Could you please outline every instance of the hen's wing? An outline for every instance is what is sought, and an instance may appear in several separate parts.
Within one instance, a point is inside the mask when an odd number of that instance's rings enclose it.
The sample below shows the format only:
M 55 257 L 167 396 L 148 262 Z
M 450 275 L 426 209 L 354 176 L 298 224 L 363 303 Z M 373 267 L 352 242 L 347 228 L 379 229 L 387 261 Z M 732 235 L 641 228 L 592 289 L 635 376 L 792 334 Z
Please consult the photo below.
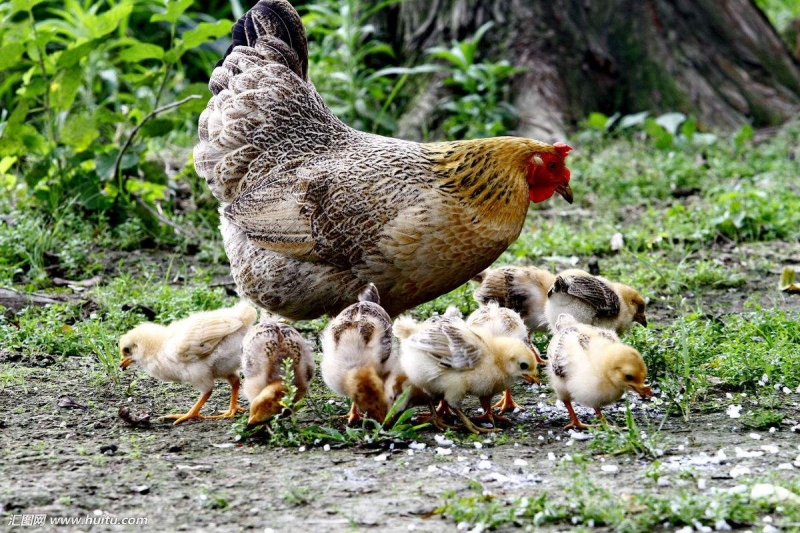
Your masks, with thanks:
M 609 284 L 593 276 L 557 276 L 555 282 L 548 292 L 548 296 L 558 292 L 565 293 L 582 300 L 596 309 L 598 316 L 611 317 L 617 316 L 620 311 L 620 299 Z
M 475 368 L 483 356 L 485 345 L 478 335 L 473 333 L 459 320 L 442 320 L 409 338 L 407 341 L 411 347 L 427 353 L 436 360 L 441 367 L 456 370 L 466 370 Z
M 245 325 L 241 319 L 233 316 L 224 316 L 217 314 L 194 316 L 191 321 L 184 323 L 176 333 L 174 339 L 174 345 L 176 352 L 182 360 L 201 359 L 210 355 L 221 341 L 227 336 L 237 331 Z
M 195 167 L 218 199 L 227 202 L 268 175 L 277 166 L 298 160 L 302 161 L 334 146 L 352 131 L 332 114 L 307 78 L 308 60 L 305 32 L 298 14 L 287 0 L 262 0 L 236 23 L 233 30 L 233 41 L 225 56 L 214 70 L 208 86 L 213 94 L 199 120 L 199 143 L 194 149 Z
M 314 160 L 283 166 L 233 200 L 224 210 L 224 217 L 243 231 L 252 243 L 287 256 L 308 261 L 320 261 L 347 269 L 356 264 L 377 247 L 380 234 L 386 222 L 395 218 L 406 206 L 419 204 L 427 184 L 400 179 L 393 161 L 373 161 L 374 167 L 368 171 L 354 167 L 365 163 L 364 157 L 356 157 L 353 152 L 357 147 L 337 153 L 337 158 L 318 157 Z

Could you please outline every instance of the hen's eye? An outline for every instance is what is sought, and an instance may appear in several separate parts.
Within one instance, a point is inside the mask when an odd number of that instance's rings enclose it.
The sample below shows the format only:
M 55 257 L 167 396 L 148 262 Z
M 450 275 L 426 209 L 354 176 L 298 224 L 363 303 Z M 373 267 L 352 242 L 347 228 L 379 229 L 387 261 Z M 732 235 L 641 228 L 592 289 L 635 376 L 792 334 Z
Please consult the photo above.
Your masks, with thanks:
M 632 375 L 628 374 L 626 374 L 625 379 L 628 381 L 633 381 L 634 379 L 634 377 Z
M 550 162 L 547 167 L 549 171 L 554 172 L 556 171 L 557 167 L 556 163 L 554 162 Z
M 529 364 L 525 362 L 521 362 L 520 365 L 520 369 L 525 370 L 526 370 L 529 368 Z

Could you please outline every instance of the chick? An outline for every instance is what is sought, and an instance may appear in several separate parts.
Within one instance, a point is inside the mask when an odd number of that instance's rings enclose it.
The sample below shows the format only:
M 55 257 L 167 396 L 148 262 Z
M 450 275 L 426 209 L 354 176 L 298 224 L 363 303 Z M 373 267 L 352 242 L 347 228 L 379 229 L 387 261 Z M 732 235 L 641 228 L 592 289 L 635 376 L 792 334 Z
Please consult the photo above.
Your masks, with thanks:
M 238 394 L 240 383 L 238 373 L 241 363 L 242 341 L 249 328 L 256 320 L 257 314 L 254 308 L 244 302 L 234 307 L 198 313 L 165 326 L 144 322 L 120 338 L 121 366 L 123 370 L 136 362 L 150 375 L 159 379 L 178 382 L 189 382 L 201 391 L 201 395 L 193 407 L 185 414 L 168 415 L 162 418 L 176 419 L 175 425 L 190 419 L 208 419 L 231 418 L 244 409 L 238 407 Z M 223 415 L 208 417 L 200 415 L 201 408 L 211 395 L 215 380 L 226 378 L 232 388 L 229 408 Z
M 548 322 L 544 311 L 548 292 L 555 280 L 555 276 L 546 270 L 533 267 L 523 267 L 508 266 L 495 269 L 488 269 L 472 279 L 482 284 L 473 294 L 474 300 L 483 306 L 494 300 L 502 307 L 512 309 L 518 313 L 530 331 L 543 332 L 549 332 Z
M 409 380 L 432 398 L 442 397 L 451 407 L 467 429 L 475 434 L 493 431 L 475 426 L 463 412 L 460 405 L 467 395 L 478 396 L 488 420 L 493 420 L 490 402 L 493 395 L 498 394 L 520 379 L 530 382 L 538 382 L 538 372 L 533 352 L 519 339 L 496 336 L 484 328 L 471 328 L 460 318 L 452 317 L 421 325 L 412 325 L 410 318 L 402 317 L 395 320 L 395 328 L 401 341 L 401 365 Z M 434 423 L 438 428 L 436 413 L 432 412 Z
M 392 356 L 392 323 L 390 317 L 380 305 L 380 299 L 376 286 L 370 283 L 359 295 L 359 302 L 348 307 L 332 320 L 322 333 L 321 340 L 323 355 L 321 365 L 322 377 L 330 389 L 353 400 L 348 417 L 348 424 L 357 421 L 365 414 L 376 421 L 383 422 L 389 408 L 384 382 L 395 362 Z
M 647 326 L 645 311 L 645 300 L 636 290 L 624 284 L 611 282 L 603 277 L 593 276 L 583 270 L 571 269 L 558 274 L 547 294 L 548 298 L 545 308 L 547 320 L 552 330 L 560 314 L 570 314 L 580 323 L 587 324 L 616 331 L 618 335 L 624 334 L 634 322 Z
M 244 392 L 250 403 L 250 412 L 248 423 L 250 427 L 266 422 L 282 411 L 281 401 L 286 393 L 286 385 L 283 373 L 283 362 L 287 359 L 291 360 L 296 391 L 293 403 L 297 402 L 305 396 L 315 370 L 313 352 L 301 335 L 293 328 L 272 318 L 263 318 L 258 324 L 252 327 L 243 340 L 242 366 L 244 375 Z
M 555 334 L 548 347 L 548 373 L 556 394 L 564 403 L 569 413 L 571 421 L 565 428 L 585 428 L 575 414 L 571 402 L 575 401 L 583 405 L 594 408 L 599 418 L 603 419 L 601 408 L 620 399 L 627 389 L 634 390 L 643 397 L 653 396 L 650 387 L 645 384 L 647 369 L 641 355 L 633 348 L 620 342 L 619 337 L 612 331 L 579 323 L 572 315 L 561 314 L 556 321 Z
M 469 327 L 479 327 L 489 330 L 492 335 L 516 338 L 524 342 L 527 347 L 532 351 L 538 364 L 544 363 L 537 348 L 530 342 L 529 334 L 522 319 L 518 313 L 511 309 L 499 306 L 497 302 L 490 301 L 472 313 L 466 321 Z M 513 400 L 510 389 L 506 389 L 501 400 L 491 408 L 499 408 L 499 415 L 515 408 L 523 409 Z

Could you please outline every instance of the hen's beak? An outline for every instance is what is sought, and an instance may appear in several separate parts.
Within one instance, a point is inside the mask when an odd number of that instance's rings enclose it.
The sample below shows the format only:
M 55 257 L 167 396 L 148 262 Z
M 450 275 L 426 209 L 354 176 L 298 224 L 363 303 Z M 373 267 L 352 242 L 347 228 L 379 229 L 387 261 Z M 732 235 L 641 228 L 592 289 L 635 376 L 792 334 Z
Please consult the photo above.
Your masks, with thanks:
M 633 321 L 638 323 L 644 326 L 645 327 L 647 327 L 647 320 L 645 315 L 638 313 L 634 315 L 633 320 Z
M 124 370 L 134 362 L 132 358 L 130 358 L 124 357 L 121 362 L 120 364 L 120 368 Z
M 531 383 L 540 384 L 540 380 L 538 376 L 531 374 L 523 374 L 522 376 L 524 380 L 528 383 Z
M 633 384 L 629 387 L 639 394 L 643 398 L 648 398 L 654 396 L 650 386 L 644 385 L 645 384 L 639 385 Z
M 562 196 L 569 204 L 573 204 L 573 193 L 571 187 L 567 184 L 560 184 L 555 190 L 558 194 Z

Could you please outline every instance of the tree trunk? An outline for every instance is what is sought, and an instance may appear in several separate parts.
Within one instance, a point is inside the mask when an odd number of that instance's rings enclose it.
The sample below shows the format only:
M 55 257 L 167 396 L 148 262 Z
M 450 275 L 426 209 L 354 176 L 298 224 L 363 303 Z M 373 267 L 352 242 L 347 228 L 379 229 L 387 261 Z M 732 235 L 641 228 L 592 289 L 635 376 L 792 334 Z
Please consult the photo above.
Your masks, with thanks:
M 496 25 L 484 39 L 488 57 L 505 58 L 528 71 L 516 76 L 513 89 L 514 102 L 520 112 L 519 134 L 545 140 L 563 138 L 564 131 L 593 111 L 630 113 L 645 110 L 657 112 L 680 111 L 697 117 L 703 125 L 724 130 L 735 128 L 749 120 L 756 126 L 778 125 L 800 111 L 800 67 L 762 12 L 749 0 L 405 0 L 399 9 L 399 24 L 393 28 L 393 39 L 402 45 L 407 53 L 418 54 L 430 46 L 469 36 L 484 22 L 494 21 Z

